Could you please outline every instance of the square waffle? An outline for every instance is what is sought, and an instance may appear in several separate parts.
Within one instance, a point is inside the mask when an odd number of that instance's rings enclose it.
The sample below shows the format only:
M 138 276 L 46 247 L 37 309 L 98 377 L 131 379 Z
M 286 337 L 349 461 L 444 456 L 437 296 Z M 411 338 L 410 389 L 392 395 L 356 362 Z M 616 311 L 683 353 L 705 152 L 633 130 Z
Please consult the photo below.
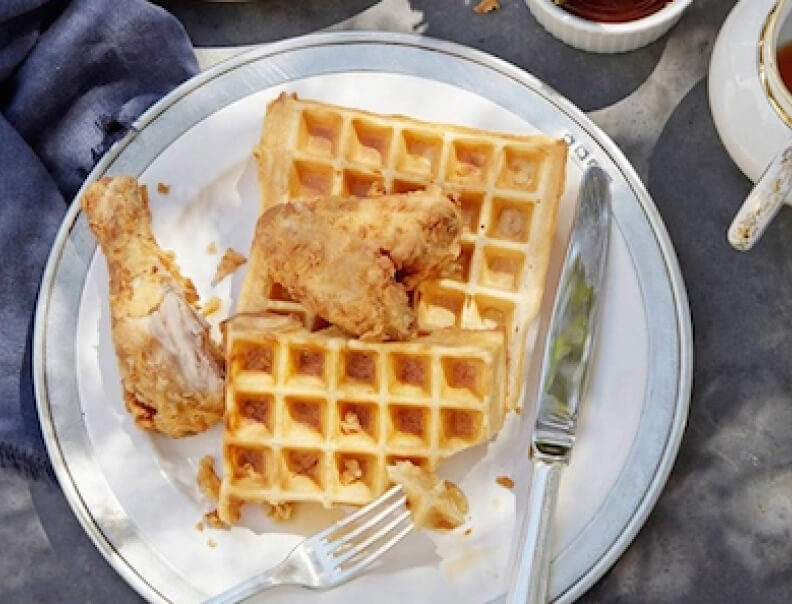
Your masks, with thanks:
M 504 337 L 501 330 L 442 330 L 405 342 L 364 342 L 346 337 L 336 328 L 310 333 L 295 318 L 270 314 L 238 314 L 224 324 L 227 360 L 225 432 L 223 446 L 224 475 L 221 486 L 219 512 L 221 520 L 233 524 L 239 502 L 276 503 L 313 500 L 327 506 L 337 503 L 365 504 L 383 492 L 389 483 L 386 466 L 404 459 L 432 471 L 441 459 L 492 437 L 502 425 L 504 413 L 505 364 Z
M 507 335 L 508 361 L 507 398 L 511 407 L 519 406 L 526 345 L 532 338 L 531 326 L 539 312 L 560 196 L 564 188 L 567 147 L 564 141 L 541 135 L 509 135 L 456 126 L 428 123 L 401 116 L 388 116 L 298 99 L 285 93 L 269 105 L 262 135 L 254 154 L 258 161 L 262 212 L 273 205 L 295 199 L 329 195 L 366 195 L 412 191 L 435 183 L 459 195 L 464 221 L 461 258 L 442 277 L 421 283 L 415 298 L 419 327 L 428 330 L 447 327 L 471 329 L 503 327 Z M 253 241 L 248 272 L 238 302 L 239 311 L 271 311 L 298 315 L 309 329 L 321 328 L 324 322 L 289 297 L 284 288 L 268 279 L 265 262 Z

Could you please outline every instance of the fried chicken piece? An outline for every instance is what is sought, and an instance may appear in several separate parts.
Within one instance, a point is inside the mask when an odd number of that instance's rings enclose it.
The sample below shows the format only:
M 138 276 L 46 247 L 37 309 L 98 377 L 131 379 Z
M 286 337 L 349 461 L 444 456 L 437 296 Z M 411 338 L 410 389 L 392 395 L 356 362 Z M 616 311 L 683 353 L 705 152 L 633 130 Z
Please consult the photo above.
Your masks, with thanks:
M 172 255 L 160 249 L 151 231 L 151 219 L 145 187 L 140 187 L 134 178 L 126 176 L 101 179 L 89 187 L 82 199 L 82 207 L 105 256 L 110 278 L 110 302 L 112 334 L 127 408 L 139 426 L 176 437 L 203 431 L 222 418 L 224 407 L 223 387 L 224 371 L 222 354 L 210 336 L 210 327 L 197 310 L 198 295 L 192 282 L 181 275 Z
M 415 334 L 416 318 L 407 294 L 422 280 L 435 274 L 460 254 L 461 215 L 456 203 L 437 186 L 425 190 L 405 194 L 363 198 L 330 197 L 273 206 L 259 218 L 253 246 L 262 246 L 261 255 L 265 260 L 269 277 L 287 289 L 289 295 L 326 320 L 361 338 L 371 340 L 406 339 Z
M 464 494 L 458 486 L 406 461 L 401 461 L 387 467 L 387 471 L 390 481 L 401 485 L 405 492 L 408 506 L 416 526 L 439 531 L 451 530 L 463 524 L 468 510 L 468 503 Z

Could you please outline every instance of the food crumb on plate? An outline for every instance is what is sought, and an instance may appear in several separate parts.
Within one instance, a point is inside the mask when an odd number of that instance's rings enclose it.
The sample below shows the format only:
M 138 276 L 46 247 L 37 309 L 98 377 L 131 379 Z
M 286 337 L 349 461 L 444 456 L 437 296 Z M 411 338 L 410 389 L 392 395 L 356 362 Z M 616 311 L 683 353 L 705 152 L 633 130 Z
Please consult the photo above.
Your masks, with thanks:
M 203 532 L 205 527 L 203 521 L 198 521 L 200 522 L 196 523 L 195 528 L 198 532 Z
M 466 529 L 463 534 L 465 535 L 463 536 L 468 536 L 472 534 L 472 527 L 471 529 L 470 527 Z
M 157 185 L 157 192 L 163 195 L 165 195 L 169 194 L 170 190 L 170 186 L 167 184 L 162 182 L 158 182 Z
M 513 480 L 510 477 L 503 475 L 496 477 L 496 483 L 503 487 L 510 489 L 514 488 L 515 484 Z
M 227 276 L 233 273 L 241 266 L 247 262 L 247 258 L 232 248 L 227 248 L 217 267 L 212 283 L 216 284 L 223 280 Z
M 219 518 L 218 510 L 216 509 L 206 513 L 203 518 L 203 522 L 207 526 L 214 529 L 220 529 L 224 530 L 229 528 L 229 526 Z
M 213 255 L 217 253 L 217 247 L 216 242 L 212 241 L 207 245 L 206 249 L 206 253 L 209 254 Z
M 499 0 L 481 0 L 473 9 L 475 13 L 482 14 L 488 13 L 499 9 L 500 5 Z
M 274 504 L 270 504 L 267 513 L 269 517 L 276 521 L 282 521 L 289 520 L 293 513 L 293 504 L 289 502 L 282 502 Z
M 204 317 L 207 317 L 220 310 L 222 304 L 221 299 L 215 296 L 211 296 L 206 302 L 203 306 L 201 311 Z
M 219 500 L 220 480 L 215 471 L 214 464 L 214 458 L 210 455 L 205 455 L 200 461 L 197 476 L 197 484 L 202 494 L 212 501 L 216 502 Z
M 347 411 L 340 423 L 341 431 L 345 434 L 353 434 L 360 433 L 363 431 L 359 416 L 353 411 Z
M 207 544 L 210 548 L 214 548 L 217 546 L 217 542 L 214 539 L 210 538 L 207 540 Z
M 353 458 L 348 458 L 343 460 L 343 472 L 341 473 L 340 480 L 341 484 L 346 485 L 352 484 L 360 480 L 363 476 L 363 471 L 358 460 Z

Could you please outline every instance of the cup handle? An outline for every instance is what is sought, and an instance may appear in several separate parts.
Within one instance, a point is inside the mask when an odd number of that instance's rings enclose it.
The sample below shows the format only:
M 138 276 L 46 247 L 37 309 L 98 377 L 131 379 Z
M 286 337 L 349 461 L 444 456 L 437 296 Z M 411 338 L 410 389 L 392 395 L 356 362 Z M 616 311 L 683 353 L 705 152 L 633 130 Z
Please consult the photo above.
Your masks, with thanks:
M 729 243 L 737 250 L 744 251 L 751 249 L 764 232 L 768 225 L 792 193 L 792 143 L 775 156 L 743 203 L 737 214 L 729 227 L 727 235 Z

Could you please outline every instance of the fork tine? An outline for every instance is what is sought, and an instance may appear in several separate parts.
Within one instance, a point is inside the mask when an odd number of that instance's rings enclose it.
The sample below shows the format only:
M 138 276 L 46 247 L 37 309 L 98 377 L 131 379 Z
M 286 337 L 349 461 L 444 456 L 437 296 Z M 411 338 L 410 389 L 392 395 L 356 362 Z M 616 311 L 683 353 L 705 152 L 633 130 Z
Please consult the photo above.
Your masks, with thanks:
M 374 528 L 390 515 L 401 507 L 403 508 L 405 503 L 404 499 L 400 498 L 384 508 L 372 517 L 368 518 L 353 530 L 348 533 L 344 534 L 336 540 L 328 541 L 328 546 L 335 550 L 346 544 L 351 542 L 365 532 Z
M 342 573 L 344 577 L 356 576 L 360 572 L 384 554 L 404 538 L 414 527 L 413 522 L 408 522 L 406 526 L 399 531 L 385 543 L 361 560 L 356 562 L 352 567 L 338 570 Z
M 392 501 L 395 497 L 404 496 L 401 485 L 396 485 L 384 494 L 365 506 L 358 509 L 324 530 L 311 537 L 310 541 L 314 542 L 323 540 L 338 531 L 361 518 L 369 514 L 374 513 L 383 506 Z
M 362 542 L 353 544 L 351 548 L 338 556 L 333 556 L 333 560 L 339 567 L 351 559 L 360 554 L 370 546 L 385 537 L 401 525 L 406 521 L 410 521 L 411 515 L 409 511 L 405 510 L 404 512 L 365 538 Z

